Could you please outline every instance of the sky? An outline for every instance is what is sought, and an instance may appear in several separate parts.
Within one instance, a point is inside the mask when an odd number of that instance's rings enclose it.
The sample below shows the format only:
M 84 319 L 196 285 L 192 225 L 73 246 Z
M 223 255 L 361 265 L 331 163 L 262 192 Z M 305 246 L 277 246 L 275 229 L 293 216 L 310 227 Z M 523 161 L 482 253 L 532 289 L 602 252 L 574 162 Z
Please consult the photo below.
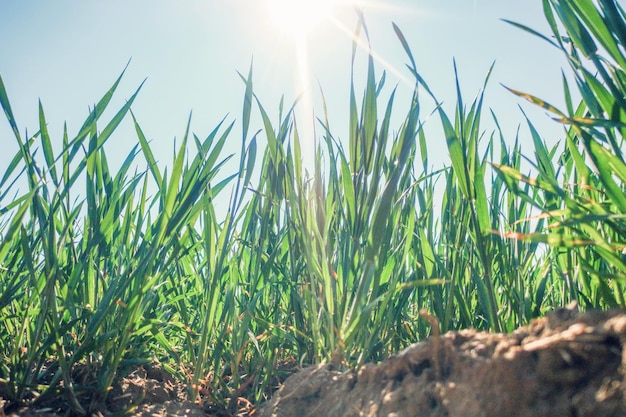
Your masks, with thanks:
M 38 99 L 42 103 L 57 153 L 60 149 L 64 121 L 71 137 L 77 133 L 92 105 L 100 99 L 131 60 L 110 108 L 118 110 L 144 80 L 146 80 L 132 108 L 160 163 L 170 165 L 175 144 L 180 144 L 191 111 L 191 130 L 203 138 L 225 117 L 236 124 L 223 155 L 239 152 L 244 85 L 238 73 L 246 74 L 252 64 L 255 92 L 275 121 L 281 95 L 289 105 L 299 94 L 303 97 L 297 114 L 304 138 L 310 143 L 314 133 L 306 124 L 312 111 L 321 116 L 321 89 L 327 102 L 331 131 L 342 141 L 347 134 L 352 36 L 358 18 L 352 6 L 340 0 L 329 9 L 330 14 L 309 25 L 307 34 L 296 34 L 277 11 L 271 12 L 267 0 L 140 0 L 80 1 L 0 0 L 0 70 L 20 131 L 33 135 L 38 129 Z M 549 142 L 561 138 L 561 128 L 543 112 L 509 93 L 501 84 L 536 95 L 559 106 L 562 102 L 561 70 L 567 66 L 560 52 L 546 42 L 502 21 L 514 20 L 549 35 L 540 0 L 363 0 L 361 4 L 377 63 L 377 76 L 387 70 L 386 95 L 398 84 L 396 107 L 398 124 L 408 108 L 413 81 L 406 67 L 407 57 L 391 26 L 393 21 L 401 28 L 412 50 L 419 72 L 448 111 L 455 104 L 454 59 L 466 103 L 476 95 L 492 62 L 496 63 L 486 94 L 486 105 L 497 113 L 507 138 L 513 140 L 518 126 L 524 121 L 520 104 Z M 107 145 L 111 165 L 120 164 L 137 140 L 129 118 Z M 0 173 L 18 149 L 4 115 L 0 115 Z M 429 148 L 445 162 L 447 154 L 438 120 L 429 120 Z M 366 62 L 366 52 L 360 51 L 355 68 L 356 92 L 362 91 Z M 532 141 L 522 125 L 523 151 L 532 156 Z M 251 131 L 262 127 L 256 111 Z M 425 105 L 422 119 L 432 111 L 433 104 Z M 312 166 L 312 161 L 304 161 L 304 166 Z

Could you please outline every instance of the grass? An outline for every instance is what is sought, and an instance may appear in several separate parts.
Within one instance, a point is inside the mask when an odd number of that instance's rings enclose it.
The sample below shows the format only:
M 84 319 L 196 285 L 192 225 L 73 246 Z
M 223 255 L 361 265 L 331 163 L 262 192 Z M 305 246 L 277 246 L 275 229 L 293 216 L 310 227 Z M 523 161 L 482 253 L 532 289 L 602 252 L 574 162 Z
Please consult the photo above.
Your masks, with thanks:
M 243 393 L 258 404 L 275 386 L 282 364 L 330 362 L 342 368 L 380 360 L 431 333 L 430 323 L 419 316 L 423 310 L 438 318 L 441 332 L 469 327 L 506 332 L 574 299 L 584 308 L 624 307 L 626 228 L 626 166 L 622 152 L 626 120 L 625 13 L 614 0 L 543 0 L 553 39 L 520 24 L 512 23 L 545 39 L 567 56 L 582 102 L 573 104 L 570 87 L 564 77 L 565 110 L 559 110 L 540 98 L 511 89 L 513 93 L 549 110 L 564 127 L 564 142 L 549 149 L 529 119 L 527 132 L 510 139 L 499 129 L 497 115 L 483 111 L 485 84 L 474 101 L 466 102 L 457 83 L 457 105 L 452 115 L 436 108 L 450 157 L 449 165 L 434 171 L 429 165 L 428 144 L 439 139 L 427 136 L 422 124 L 420 94 L 436 97 L 417 71 L 410 47 L 399 28 L 393 26 L 408 57 L 415 84 L 411 104 L 399 111 L 392 92 L 387 102 L 380 99 L 385 77 L 377 78 L 372 57 L 367 60 L 367 80 L 361 96 L 351 84 L 349 138 L 335 138 L 324 115 L 316 145 L 314 170 L 310 176 L 304 174 L 298 130 L 291 109 L 280 108 L 280 123 L 274 126 L 254 92 L 252 68 L 242 79 L 245 85 L 238 172 L 224 176 L 222 167 L 232 156 L 222 156 L 224 143 L 234 136 L 234 123 L 223 121 L 203 139 L 192 133 L 189 125 L 168 169 L 160 168 L 131 108 L 139 88 L 109 121 L 100 120 L 121 79 L 102 97 L 75 136 L 64 130 L 60 139 L 48 133 L 44 109 L 39 107 L 39 130 L 33 137 L 23 137 L 13 116 L 5 86 L 0 77 L 0 102 L 20 149 L 0 178 L 0 395 L 11 403 L 62 395 L 75 413 L 83 414 L 100 408 L 113 381 L 134 365 L 157 361 L 187 384 L 192 397 L 233 413 Z M 125 117 L 133 118 L 138 143 L 115 173 L 109 169 L 105 144 Z M 522 173 L 522 143 L 534 143 L 534 170 Z M 228 213 L 218 218 L 213 200 L 231 189 Z M 250 135 L 251 112 L 260 112 L 262 129 Z M 72 373 L 81 365 L 94 378 L 77 382 Z M 406 115 L 400 126 L 391 126 L 391 116 L 401 110 Z M 481 124 L 485 116 L 494 120 L 496 131 L 486 132 Z M 361 19 L 356 36 L 368 33 Z M 19 181 L 26 181 L 29 189 L 20 192 Z

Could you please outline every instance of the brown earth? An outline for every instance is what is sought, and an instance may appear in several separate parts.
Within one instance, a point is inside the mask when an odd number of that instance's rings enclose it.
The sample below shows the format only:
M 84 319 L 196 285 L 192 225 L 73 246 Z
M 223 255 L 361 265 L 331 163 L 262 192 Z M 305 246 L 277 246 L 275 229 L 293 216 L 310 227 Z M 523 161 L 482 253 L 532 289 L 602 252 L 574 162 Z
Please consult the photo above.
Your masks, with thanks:
M 626 311 L 592 312 L 582 313 L 569 309 L 561 309 L 509 335 L 487 333 L 468 330 L 448 333 L 411 346 L 377 365 L 368 364 L 355 371 L 338 372 L 330 364 L 307 368 L 291 376 L 267 404 L 253 411 L 244 400 L 236 415 L 268 417 L 369 416 L 401 417 L 408 416 L 438 417 L 553 416 L 581 417 L 592 416 L 626 416 L 626 351 Z M 203 416 L 216 415 L 186 398 L 184 386 L 159 367 L 140 367 L 117 383 L 109 394 L 105 412 L 95 412 L 95 416 L 121 414 L 137 416 Z M 0 394 L 0 416 L 54 417 L 71 415 L 62 400 L 21 407 L 7 407 Z
M 203 417 L 208 416 L 199 405 L 188 400 L 184 384 L 178 381 L 174 377 L 159 366 L 143 366 L 137 368 L 127 376 L 115 382 L 108 395 L 102 411 L 88 413 L 92 416 L 121 415 L 155 417 L 176 416 Z M 0 395 L 0 417 L 15 417 L 19 416 L 32 417 L 51 417 L 72 416 L 79 415 L 70 411 L 70 406 L 64 398 L 52 398 L 17 407 L 4 404 Z M 89 409 L 89 403 L 95 400 L 87 401 L 77 396 L 84 409 Z
M 398 417 L 409 416 L 432 417 L 495 417 L 505 416 L 528 417 L 562 416 L 577 417 L 626 416 L 626 388 L 625 373 L 626 311 L 579 313 L 573 310 L 561 309 L 509 335 L 484 333 L 471 330 L 453 332 L 418 343 L 377 365 L 367 364 L 357 371 L 337 372 L 327 365 L 308 368 L 290 377 L 269 403 L 260 410 L 260 417 L 328 417 L 375 416 Z

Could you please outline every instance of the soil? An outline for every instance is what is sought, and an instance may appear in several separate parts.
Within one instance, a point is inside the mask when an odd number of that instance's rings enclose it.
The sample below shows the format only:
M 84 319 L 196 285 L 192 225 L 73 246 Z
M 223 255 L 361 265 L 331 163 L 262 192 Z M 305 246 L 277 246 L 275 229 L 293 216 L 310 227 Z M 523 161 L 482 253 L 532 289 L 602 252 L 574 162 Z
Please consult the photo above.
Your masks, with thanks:
M 573 309 L 560 309 L 508 335 L 467 330 L 445 334 L 414 345 L 378 364 L 367 364 L 356 370 L 340 372 L 328 364 L 305 368 L 288 378 L 268 403 L 255 410 L 242 400 L 237 416 L 283 417 L 420 416 L 426 417 L 565 416 L 571 417 L 626 416 L 626 310 L 580 313 Z M 186 397 L 184 385 L 158 367 L 139 367 L 126 377 L 117 382 L 108 396 L 107 411 L 91 414 L 99 416 L 133 410 L 125 415 L 142 416 L 212 416 L 209 409 L 191 401 Z M 0 394 L 0 416 L 56 417 L 69 415 L 67 405 L 60 401 L 18 407 L 5 405 Z
M 624 350 L 626 339 L 626 311 L 579 313 L 572 309 L 561 309 L 509 335 L 484 333 L 471 330 L 452 332 L 414 345 L 377 365 L 367 364 L 356 371 L 338 372 L 328 365 L 308 368 L 290 377 L 258 414 L 262 417 L 375 416 L 398 417 L 409 416 L 432 417 L 492 417 L 508 416 L 527 417 L 562 416 L 575 417 L 626 416 L 626 354 Z
M 123 415 L 153 417 L 175 416 L 204 417 L 208 415 L 201 406 L 188 400 L 185 385 L 176 379 L 158 365 L 151 365 L 138 367 L 125 377 L 114 383 L 101 412 L 97 411 L 89 414 L 97 417 L 109 415 Z M 23 405 L 16 407 L 4 403 L 0 395 L 0 417 L 15 417 L 19 416 L 32 417 L 50 417 L 73 416 L 77 414 L 69 411 L 71 407 L 64 398 L 52 398 Z M 90 402 L 77 396 L 84 409 L 89 409 Z

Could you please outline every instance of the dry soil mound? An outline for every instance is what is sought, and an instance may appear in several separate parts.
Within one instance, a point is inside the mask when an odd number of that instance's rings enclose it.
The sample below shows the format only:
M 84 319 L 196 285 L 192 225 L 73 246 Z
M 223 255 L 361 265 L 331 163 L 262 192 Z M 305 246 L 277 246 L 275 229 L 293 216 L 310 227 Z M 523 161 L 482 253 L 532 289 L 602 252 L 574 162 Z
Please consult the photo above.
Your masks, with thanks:
M 626 311 L 581 313 L 563 308 L 509 335 L 484 333 L 471 330 L 452 332 L 414 345 L 377 365 L 367 364 L 357 371 L 337 372 L 329 365 L 308 368 L 290 377 L 269 403 L 260 410 L 260 417 L 377 416 L 395 417 L 410 416 L 431 417 L 570 416 L 626 416 L 625 374 Z

